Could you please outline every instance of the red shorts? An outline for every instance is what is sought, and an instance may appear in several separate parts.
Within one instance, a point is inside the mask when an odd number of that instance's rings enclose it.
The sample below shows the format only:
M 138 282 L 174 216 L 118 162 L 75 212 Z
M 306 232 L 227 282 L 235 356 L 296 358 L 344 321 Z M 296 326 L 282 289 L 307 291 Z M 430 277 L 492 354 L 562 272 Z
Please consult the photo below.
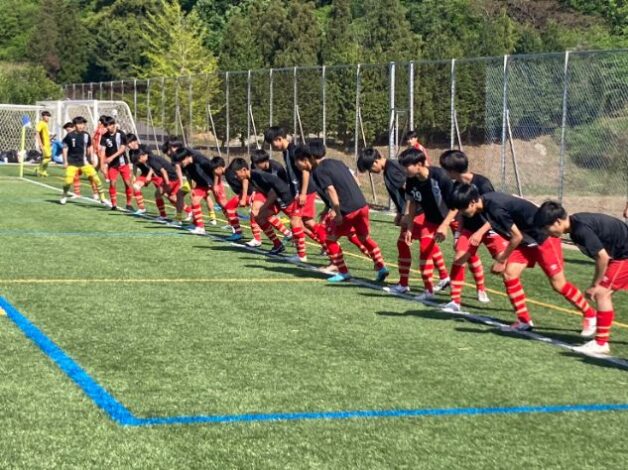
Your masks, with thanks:
M 177 179 L 173 179 L 175 180 L 170 180 L 169 189 L 169 194 L 174 195 L 176 195 L 181 189 L 181 182 Z
M 131 178 L 131 172 L 130 165 L 123 165 L 118 167 L 108 167 L 107 172 L 107 177 L 111 182 L 115 182 L 118 176 L 121 175 L 124 181 L 129 181 Z
M 287 207 L 281 208 L 276 202 L 271 209 L 275 215 L 281 211 L 290 217 L 301 217 L 303 208 L 298 204 L 298 200 L 295 198 Z
M 307 197 L 305 205 L 301 207 L 301 217 L 309 219 L 315 218 L 316 214 L 316 192 L 307 195 Z
M 416 217 L 413 225 L 412 236 L 413 239 L 433 238 L 436 232 L 440 225 L 431 222 L 426 220 L 423 214 L 417 217 L 423 216 L 423 221 L 419 226 L 416 222 Z
M 226 199 L 226 195 L 224 185 L 222 181 L 220 181 L 219 184 L 215 185 L 212 187 L 212 191 L 214 195 L 217 202 L 221 200 L 222 200 Z
M 259 202 L 263 204 L 267 200 L 266 196 L 262 193 L 258 191 L 256 191 L 251 195 L 250 200 L 251 205 L 255 202 Z
M 235 196 L 233 197 L 227 201 L 224 207 L 225 210 L 237 210 L 239 206 L 240 196 Z
M 425 214 L 426 213 L 422 212 L 416 216 L 415 217 L 413 221 L 412 238 L 416 240 L 421 238 L 421 232 L 422 228 L 425 223 Z
M 508 263 L 525 264 L 531 268 L 538 264 L 549 278 L 563 271 L 563 257 L 561 241 L 558 238 L 550 237 L 539 246 L 519 246 L 514 250 L 508 259 Z
M 344 216 L 341 224 L 337 224 L 333 219 L 329 218 L 326 229 L 328 234 L 338 238 L 342 236 L 348 236 L 354 233 L 360 236 L 369 236 L 370 231 L 369 206 L 367 205 L 359 209 Z
M 615 291 L 620 290 L 628 290 L 628 259 L 623 260 L 611 260 L 604 274 L 604 276 L 600 284 L 601 286 Z
M 495 258 L 500 253 L 504 251 L 508 245 L 508 241 L 495 232 L 488 231 L 482 239 L 482 243 L 486 246 L 492 257 Z M 466 252 L 474 255 L 480 246 L 474 246 L 470 244 L 470 238 L 473 234 L 473 232 L 464 228 L 460 234 L 455 247 L 456 251 Z
M 203 199 L 206 199 L 208 195 L 212 192 L 212 188 L 200 186 L 196 186 L 196 187 L 192 189 L 192 196 L 195 197 L 199 197 Z

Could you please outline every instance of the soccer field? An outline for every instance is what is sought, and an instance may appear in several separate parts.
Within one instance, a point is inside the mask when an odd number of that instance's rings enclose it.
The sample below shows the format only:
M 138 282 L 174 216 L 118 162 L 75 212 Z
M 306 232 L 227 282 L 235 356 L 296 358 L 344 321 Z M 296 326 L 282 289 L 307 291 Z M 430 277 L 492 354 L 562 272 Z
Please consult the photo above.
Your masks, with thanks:
M 524 336 L 388 294 L 370 283 L 374 275 L 371 262 L 345 243 L 349 267 L 359 282 L 328 286 L 324 274 L 221 241 L 230 232 L 208 225 L 209 237 L 198 237 L 173 227 L 118 212 L 79 198 L 59 206 L 60 170 L 52 169 L 50 178 L 19 180 L 16 167 L 0 166 L 0 296 L 6 315 L 0 319 L 1 351 L 0 421 L 3 425 L 1 468 L 526 468 L 625 468 L 628 457 L 625 440 L 628 423 L 628 370 L 620 364 L 576 355 L 560 345 L 582 345 L 580 315 L 551 288 L 539 268 L 525 272 L 523 279 L 538 337 Z M 474 287 L 466 286 L 462 301 L 471 313 L 505 323 L 515 319 L 499 278 L 487 275 L 491 304 L 477 304 Z M 398 229 L 387 215 L 372 215 L 373 234 L 391 268 L 390 282 L 396 282 L 396 244 Z M 613 356 L 628 359 L 628 296 L 619 293 L 615 299 L 617 315 L 611 338 Z M 584 289 L 593 275 L 593 263 L 575 250 L 565 249 L 567 278 Z M 307 246 L 312 265 L 327 264 L 316 246 Z M 420 275 L 413 270 L 411 286 L 420 293 Z M 446 261 L 451 261 L 451 239 L 443 244 Z M 486 250 L 481 249 L 486 272 L 490 266 Z

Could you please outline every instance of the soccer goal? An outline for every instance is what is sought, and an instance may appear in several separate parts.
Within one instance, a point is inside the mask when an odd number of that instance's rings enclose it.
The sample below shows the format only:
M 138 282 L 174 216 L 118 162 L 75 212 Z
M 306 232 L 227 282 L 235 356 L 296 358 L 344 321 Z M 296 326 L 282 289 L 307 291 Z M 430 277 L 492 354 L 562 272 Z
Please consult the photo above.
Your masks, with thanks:
M 22 152 L 25 155 L 36 150 L 35 131 L 35 124 L 43 107 L 39 106 L 31 105 L 0 104 L 0 163 L 18 163 Z

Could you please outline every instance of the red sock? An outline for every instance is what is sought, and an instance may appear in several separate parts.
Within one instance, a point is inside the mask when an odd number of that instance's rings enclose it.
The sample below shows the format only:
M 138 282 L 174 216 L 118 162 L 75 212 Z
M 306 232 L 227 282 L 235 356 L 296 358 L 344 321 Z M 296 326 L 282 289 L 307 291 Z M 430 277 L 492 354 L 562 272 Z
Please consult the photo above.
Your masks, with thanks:
M 400 277 L 399 283 L 401 286 L 408 287 L 409 283 L 409 279 L 412 260 L 410 247 L 405 241 L 404 237 L 400 233 L 400 236 L 397 242 L 398 254 L 398 269 Z
M 192 203 L 192 210 L 194 222 L 195 226 L 198 227 L 202 228 L 204 227 L 203 216 L 201 207 L 200 203 Z
M 281 221 L 277 216 L 274 215 L 269 218 L 269 222 L 276 230 L 280 232 L 285 236 L 290 236 L 291 232 Z
M 132 204 L 133 198 L 133 192 L 130 181 L 124 181 L 125 187 L 126 201 L 126 205 L 128 206 Z
M 612 324 L 614 316 L 614 310 L 608 311 L 597 311 L 597 328 L 595 338 L 596 342 L 600 345 L 604 345 L 609 341 L 610 335 L 610 331 Z
M 266 220 L 259 221 L 259 225 L 272 243 L 275 248 L 281 245 L 281 243 L 274 230 L 269 219 L 264 219 Z
M 145 210 L 145 207 L 143 195 L 141 190 L 137 190 L 136 192 L 135 190 L 135 198 L 137 203 L 138 209 Z
M 296 242 L 297 255 L 301 258 L 306 257 L 305 238 L 305 233 L 303 227 L 298 226 L 292 228 L 293 236 Z
M 112 206 L 117 206 L 117 192 L 115 184 L 115 181 L 111 180 L 110 182 L 109 189 L 110 199 Z
M 385 267 L 384 260 L 379 247 L 377 243 L 371 238 L 367 237 L 363 242 L 363 244 L 368 251 L 370 256 L 374 263 L 375 270 L 379 271 L 381 269 Z
M 526 304 L 526 297 L 519 278 L 510 280 L 504 280 L 507 294 L 514 309 L 518 319 L 523 322 L 529 323 L 531 320 Z
M 313 230 L 317 237 L 320 244 L 324 246 L 327 238 L 327 234 L 325 225 L 321 223 L 315 225 Z
M 261 241 L 261 229 L 254 216 L 251 213 L 250 218 L 250 226 L 254 240 Z
M 80 178 L 78 174 L 76 174 L 73 181 L 73 191 L 76 196 L 80 196 L 80 188 L 81 184 L 80 183 Z
M 434 249 L 438 248 L 433 238 L 422 238 L 420 241 L 420 265 L 421 276 L 424 284 L 425 290 L 431 293 L 433 292 Z M 446 272 L 445 278 L 449 275 Z
M 442 252 L 439 246 L 435 243 L 432 251 L 433 255 L 433 261 L 439 273 L 440 280 L 446 279 L 449 275 L 445 263 Z
M 587 302 L 582 294 L 577 287 L 572 284 L 567 282 L 564 286 L 560 292 L 569 302 L 577 308 L 584 314 L 585 318 L 596 318 L 596 312 Z
M 161 217 L 166 218 L 167 214 L 165 208 L 165 203 L 163 199 L 164 198 L 159 197 L 157 198 L 156 199 L 156 205 L 158 209 L 159 213 Z M 136 197 L 136 200 L 138 200 L 138 204 L 139 206 L 139 201 Z
M 341 248 L 337 241 L 331 241 L 327 240 L 326 244 L 328 255 L 332 263 L 337 267 L 339 272 L 343 274 L 348 274 L 348 269 L 345 263 L 343 253 Z
M 477 291 L 485 291 L 485 280 L 482 262 L 480 258 L 476 253 L 468 260 L 470 270 L 473 276 L 476 286 Z
M 359 239 L 358 236 L 354 233 L 351 234 L 347 236 L 347 237 L 350 242 L 355 246 L 366 256 L 372 259 L 371 253 L 369 251 Z
M 239 217 L 238 216 L 237 211 L 230 209 L 226 210 L 227 214 L 228 221 L 230 225 L 233 229 L 235 234 L 241 234 L 242 232 L 239 221 Z
M 461 297 L 464 283 L 465 275 L 465 265 L 456 264 L 454 263 L 451 268 L 450 279 L 451 277 L 451 300 L 459 305 L 461 302 Z

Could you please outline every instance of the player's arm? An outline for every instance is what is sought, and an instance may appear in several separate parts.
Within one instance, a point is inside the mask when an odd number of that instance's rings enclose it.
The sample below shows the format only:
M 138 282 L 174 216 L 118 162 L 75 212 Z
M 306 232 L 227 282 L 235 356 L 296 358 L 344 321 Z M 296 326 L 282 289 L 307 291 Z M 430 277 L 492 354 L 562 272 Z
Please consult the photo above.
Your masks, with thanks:
M 472 234 L 472 235 L 469 239 L 470 244 L 473 246 L 478 246 L 481 244 L 482 240 L 486 234 L 488 232 L 491 230 L 491 226 L 489 222 L 487 221 L 482 227 Z
M 435 239 L 437 242 L 441 242 L 445 240 L 447 235 L 448 228 L 458 215 L 459 211 L 456 209 L 450 209 L 447 215 L 443 221 L 438 228 L 435 234 Z
M 121 144 L 120 148 L 113 154 L 109 157 L 106 160 L 107 165 L 108 164 L 126 152 L 127 147 L 125 144 Z
M 43 153 L 44 145 L 43 147 L 43 142 L 41 138 L 41 133 L 42 129 L 38 126 L 35 136 L 36 138 L 36 144 L 37 150 Z
M 63 166 L 65 168 L 69 167 L 68 166 L 68 149 L 67 145 L 64 145 L 62 150 Z
M 595 271 L 591 286 L 592 287 L 598 286 L 603 279 L 611 259 L 608 253 L 605 249 L 601 249 L 595 257 Z
M 306 202 L 307 196 L 307 192 L 309 184 L 310 178 L 310 172 L 306 170 L 302 170 L 302 180 L 300 193 L 298 197 L 299 197 L 299 204 L 300 206 L 304 206 Z
M 412 234 L 414 219 L 414 214 L 416 214 L 417 209 L 417 205 L 413 198 L 406 196 L 406 201 L 403 216 L 401 220 L 401 228 L 404 233 L 406 243 L 411 244 L 412 242 Z
M 178 163 L 174 165 L 175 167 L 175 171 L 177 175 L 179 182 L 180 185 L 182 186 L 184 182 L 183 179 L 183 174 L 181 166 Z
M 328 185 L 325 190 L 331 204 L 331 209 L 333 212 L 334 219 L 338 225 L 342 222 L 342 215 L 340 211 L 340 203 L 338 195 L 336 190 L 333 185 Z
M 247 200 L 249 185 L 249 179 L 245 179 L 241 182 L 242 190 L 240 195 L 239 206 L 243 207 L 247 206 Z
M 496 257 L 491 270 L 495 274 L 502 273 L 505 269 L 506 263 L 508 259 L 514 250 L 520 245 L 523 240 L 523 235 L 519 228 L 513 223 L 510 229 L 510 239 L 508 244 L 504 251 L 498 254 Z

